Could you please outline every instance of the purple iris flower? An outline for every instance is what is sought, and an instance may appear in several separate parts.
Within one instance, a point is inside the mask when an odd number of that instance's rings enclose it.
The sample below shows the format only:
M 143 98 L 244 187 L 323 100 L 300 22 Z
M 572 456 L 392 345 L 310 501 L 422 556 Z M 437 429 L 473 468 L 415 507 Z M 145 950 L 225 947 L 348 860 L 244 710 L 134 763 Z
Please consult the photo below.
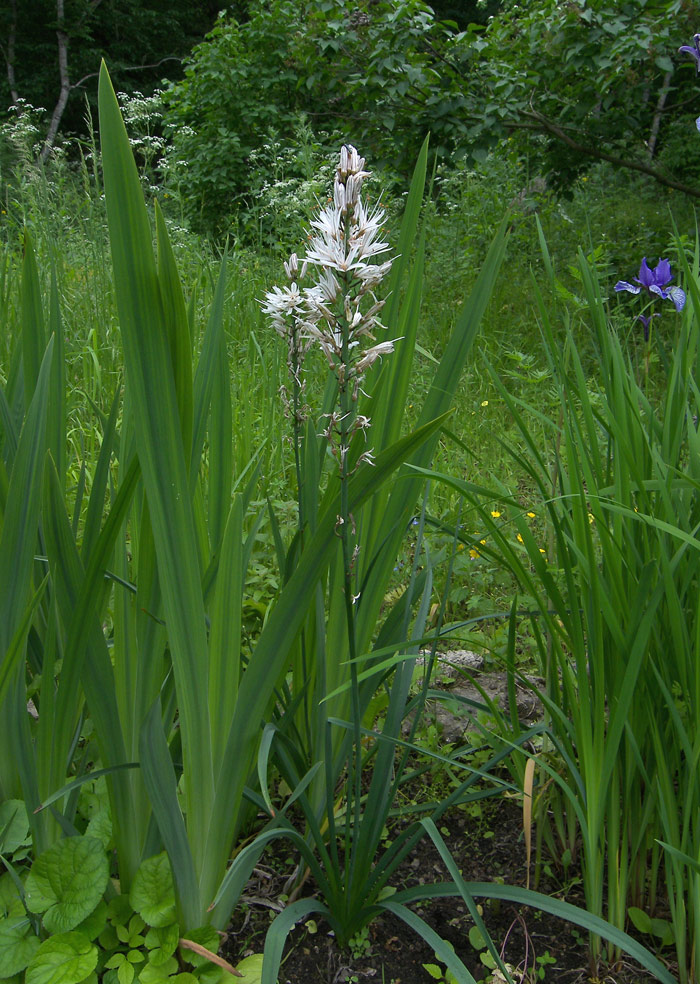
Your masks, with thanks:
M 666 287 L 673 278 L 671 272 L 669 260 L 664 259 L 659 261 L 657 265 L 652 271 L 649 267 L 644 256 L 639 273 L 639 277 L 634 278 L 637 286 L 628 282 L 620 281 L 616 284 L 614 289 L 619 292 L 627 291 L 638 295 L 643 288 L 650 294 L 656 295 L 664 299 L 671 299 L 679 313 L 684 307 L 686 296 L 683 290 L 676 286 Z
M 685 53 L 690 55 L 695 59 L 697 72 L 700 73 L 700 34 L 695 34 L 693 40 L 693 46 L 681 46 L 679 49 L 679 53 Z

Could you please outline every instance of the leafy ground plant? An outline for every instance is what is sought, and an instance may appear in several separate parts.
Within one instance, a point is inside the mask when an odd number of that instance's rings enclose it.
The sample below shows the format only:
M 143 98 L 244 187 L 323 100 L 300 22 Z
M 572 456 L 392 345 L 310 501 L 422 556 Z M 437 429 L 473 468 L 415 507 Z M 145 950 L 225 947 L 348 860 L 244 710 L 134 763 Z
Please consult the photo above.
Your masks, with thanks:
M 118 894 L 109 877 L 108 856 L 103 842 L 89 835 L 62 838 L 35 859 L 25 878 L 19 878 L 12 868 L 0 878 L 0 978 L 18 984 L 59 984 L 101 981 L 105 984 L 156 984 L 167 979 L 182 984 L 218 984 L 236 971 L 217 954 L 221 936 L 211 927 L 202 927 L 183 936 L 176 919 L 175 898 L 169 862 L 165 854 L 155 855 L 144 862 L 135 875 L 129 895 Z

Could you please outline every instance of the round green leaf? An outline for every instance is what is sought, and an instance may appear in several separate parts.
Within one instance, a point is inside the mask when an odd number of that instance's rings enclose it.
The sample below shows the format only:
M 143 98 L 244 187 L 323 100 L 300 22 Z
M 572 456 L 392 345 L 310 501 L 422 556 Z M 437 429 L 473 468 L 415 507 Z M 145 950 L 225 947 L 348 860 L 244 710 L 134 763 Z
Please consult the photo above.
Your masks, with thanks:
M 11 799 L 3 802 L 0 806 L 0 853 L 8 856 L 13 854 L 20 847 L 30 842 L 29 829 L 29 824 L 25 805 L 22 800 Z
M 95 814 L 90 820 L 86 829 L 86 835 L 97 838 L 102 844 L 106 851 L 109 847 L 112 839 L 112 824 L 111 817 L 108 811 L 104 810 Z
M 185 934 L 186 939 L 198 944 L 213 953 L 217 953 L 221 940 L 219 935 L 213 927 L 209 926 L 203 926 L 190 931 Z M 205 967 L 211 963 L 207 957 L 197 953 L 189 948 L 181 946 L 179 950 L 180 955 L 183 960 L 197 968 Z
M 96 939 L 103 931 L 106 927 L 107 923 L 107 905 L 102 898 L 94 911 L 89 914 L 75 929 L 88 937 L 91 941 Z
M 102 843 L 94 838 L 80 836 L 67 838 L 57 842 L 36 859 L 26 880 L 26 905 L 31 912 L 44 913 L 43 924 L 50 933 L 64 933 L 75 928 L 97 907 L 107 884 L 109 875 L 107 858 Z
M 165 852 L 144 861 L 137 872 L 130 892 L 129 901 L 134 910 L 151 926 L 163 927 L 175 921 L 175 900 L 171 869 Z
M 262 972 L 263 958 L 263 953 L 257 953 L 246 957 L 238 963 L 236 969 L 244 976 L 236 979 L 239 984 L 260 984 Z
M 25 911 L 18 893 L 17 888 L 8 871 L 0 877 L 0 920 L 5 916 L 24 915 Z
M 150 950 L 149 961 L 153 966 L 162 966 L 173 954 L 178 945 L 179 935 L 179 927 L 177 923 L 172 923 L 166 927 L 150 929 L 145 938 L 145 945 Z
M 41 944 L 26 970 L 25 979 L 26 984 L 79 984 L 91 975 L 97 964 L 98 954 L 97 948 L 81 933 L 69 932 L 52 936 Z
M 39 946 L 40 941 L 34 933 L 25 915 L 15 916 L 0 918 L 0 979 L 9 978 L 23 970 L 31 961 Z

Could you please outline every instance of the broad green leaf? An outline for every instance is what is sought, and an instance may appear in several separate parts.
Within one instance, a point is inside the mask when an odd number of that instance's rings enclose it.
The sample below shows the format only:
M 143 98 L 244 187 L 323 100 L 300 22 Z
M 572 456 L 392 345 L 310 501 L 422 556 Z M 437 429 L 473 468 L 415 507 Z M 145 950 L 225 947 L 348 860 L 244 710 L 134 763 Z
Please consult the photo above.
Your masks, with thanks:
M 189 941 L 198 944 L 216 955 L 221 943 L 221 938 L 215 929 L 210 926 L 203 926 L 187 932 L 184 938 Z M 205 967 L 211 963 L 208 958 L 185 946 L 181 946 L 179 952 L 181 960 L 183 960 L 196 968 Z
M 131 984 L 135 976 L 135 971 L 133 966 L 126 958 L 120 965 L 117 970 L 117 976 L 118 984 Z
M 112 822 L 109 810 L 99 810 L 90 820 L 85 831 L 86 835 L 98 839 L 102 844 L 105 850 L 108 849 L 112 840 Z
M 89 940 L 93 941 L 102 933 L 106 926 L 108 909 L 107 904 L 102 898 L 94 911 L 89 914 L 85 920 L 84 920 L 75 927 L 76 931 L 81 933 L 86 936 Z
M 146 923 L 155 927 L 164 927 L 175 921 L 175 903 L 173 883 L 170 864 L 167 854 L 164 852 L 143 862 L 135 876 L 129 897 L 130 904 Z
M 150 951 L 148 959 L 153 966 L 163 966 L 172 956 L 177 948 L 179 937 L 179 927 L 177 923 L 172 923 L 164 927 L 152 927 L 145 936 L 145 945 Z
M 31 961 L 39 947 L 40 941 L 34 932 L 26 916 L 21 909 L 22 915 L 0 916 L 0 979 L 11 977 L 25 969 Z
M 25 984 L 78 984 L 88 978 L 97 965 L 98 950 L 83 934 L 76 932 L 68 932 L 52 936 L 41 944 L 26 971 Z
M 96 908 L 106 887 L 109 876 L 107 856 L 101 842 L 93 838 L 77 836 L 66 838 L 57 842 L 34 861 L 26 882 L 26 903 L 29 910 L 35 913 L 43 913 L 43 923 L 50 933 L 65 933 L 78 925 Z
M 29 841 L 29 823 L 25 805 L 22 800 L 6 800 L 0 806 L 0 854 L 12 855 L 15 850 Z
M 262 977 L 263 953 L 256 953 L 246 957 L 236 965 L 236 969 L 242 976 L 235 979 L 241 984 L 260 984 Z
M 18 887 L 13 879 L 12 874 L 8 871 L 0 877 L 0 918 L 10 915 L 12 916 L 26 914 L 18 891 Z

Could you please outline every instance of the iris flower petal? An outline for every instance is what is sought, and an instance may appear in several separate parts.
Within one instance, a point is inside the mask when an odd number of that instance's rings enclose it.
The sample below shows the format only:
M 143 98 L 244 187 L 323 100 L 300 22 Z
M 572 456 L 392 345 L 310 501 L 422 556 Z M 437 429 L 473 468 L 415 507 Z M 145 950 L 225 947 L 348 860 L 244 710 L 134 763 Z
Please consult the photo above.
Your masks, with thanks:
M 697 72 L 700 73 L 700 34 L 695 34 L 693 40 L 694 42 L 694 46 L 681 46 L 679 49 L 679 53 L 688 54 L 695 59 Z
M 643 286 L 649 288 L 655 281 L 654 274 L 648 265 L 646 257 L 644 257 L 641 264 L 638 278 L 634 278 Z
M 667 295 L 672 301 L 677 311 L 680 312 L 684 307 L 686 299 L 686 294 L 680 287 L 672 286 L 667 290 Z
M 672 278 L 670 264 L 667 259 L 660 259 L 656 267 L 653 272 L 654 282 L 658 285 L 664 287 Z
M 619 281 L 614 287 L 615 291 L 626 291 L 630 292 L 634 294 L 639 294 L 641 289 L 640 287 L 623 281 Z

